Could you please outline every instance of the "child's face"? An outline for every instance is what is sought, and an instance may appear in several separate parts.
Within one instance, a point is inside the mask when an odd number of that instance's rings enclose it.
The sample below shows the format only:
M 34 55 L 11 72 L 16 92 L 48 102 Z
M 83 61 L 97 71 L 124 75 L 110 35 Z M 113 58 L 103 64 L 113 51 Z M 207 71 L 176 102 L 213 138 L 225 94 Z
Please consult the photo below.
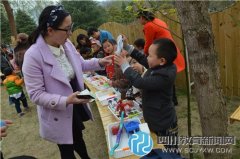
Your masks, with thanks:
M 95 53 L 96 52 L 100 49 L 100 48 L 101 47 L 96 44 L 92 44 L 91 47 Z
M 87 44 L 86 43 L 86 39 L 84 38 L 80 40 L 79 43 L 81 43 L 83 45 Z
M 107 42 L 103 43 L 103 49 L 105 53 L 109 54 L 113 54 L 114 50 L 114 44 L 113 46 L 110 42 L 106 41 Z
M 132 59 L 131 63 L 131 67 L 136 71 L 141 74 L 143 73 L 143 66 L 140 64 L 134 59 Z
M 153 68 L 160 65 L 162 66 L 162 65 L 166 64 L 166 62 L 165 58 L 158 58 L 157 55 L 157 45 L 153 44 L 149 47 L 149 56 L 147 58 L 149 67 L 152 68 Z
M 92 36 L 93 38 L 98 39 L 99 39 L 100 35 L 100 31 L 96 32 L 94 32 Z

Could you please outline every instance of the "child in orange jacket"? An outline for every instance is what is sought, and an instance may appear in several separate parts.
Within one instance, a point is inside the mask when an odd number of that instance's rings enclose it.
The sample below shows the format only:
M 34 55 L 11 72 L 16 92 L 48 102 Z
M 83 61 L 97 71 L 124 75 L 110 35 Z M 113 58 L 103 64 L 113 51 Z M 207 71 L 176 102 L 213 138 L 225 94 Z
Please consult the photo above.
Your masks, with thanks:
M 19 116 L 20 117 L 24 115 L 20 107 L 20 101 L 22 102 L 25 109 L 25 110 L 29 110 L 29 109 L 26 97 L 24 93 L 21 85 L 23 84 L 23 79 L 19 78 L 13 71 L 12 68 L 8 67 L 3 70 L 3 72 L 6 77 L 6 78 L 3 82 L 4 86 L 5 86 L 11 100 L 15 105 L 16 110 Z

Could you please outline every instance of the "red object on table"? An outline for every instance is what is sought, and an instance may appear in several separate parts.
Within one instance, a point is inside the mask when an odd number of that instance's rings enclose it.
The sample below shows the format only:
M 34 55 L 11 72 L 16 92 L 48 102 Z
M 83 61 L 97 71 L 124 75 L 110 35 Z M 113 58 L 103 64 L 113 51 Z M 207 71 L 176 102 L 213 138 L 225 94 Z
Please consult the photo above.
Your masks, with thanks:
M 117 135 L 119 128 L 119 126 L 113 126 L 111 129 L 113 135 Z

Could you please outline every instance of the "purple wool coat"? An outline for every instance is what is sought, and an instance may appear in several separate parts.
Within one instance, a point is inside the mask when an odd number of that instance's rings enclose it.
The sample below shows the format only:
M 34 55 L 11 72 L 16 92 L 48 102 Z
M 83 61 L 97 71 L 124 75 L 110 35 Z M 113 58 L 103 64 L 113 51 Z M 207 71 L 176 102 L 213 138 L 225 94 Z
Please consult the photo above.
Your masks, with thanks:
M 37 109 L 39 121 L 40 131 L 40 135 L 45 139 L 58 144 L 73 144 L 72 128 L 73 106 L 72 104 L 66 106 L 66 102 L 67 98 L 73 91 L 71 86 L 67 78 L 62 71 L 59 66 L 57 61 L 52 53 L 41 35 L 40 35 L 37 40 L 27 51 L 24 56 L 23 70 L 25 85 L 31 101 L 37 105 Z M 98 59 L 94 58 L 90 60 L 84 60 L 80 54 L 76 50 L 73 44 L 68 39 L 63 46 L 67 57 L 69 61 L 72 65 L 74 70 L 77 81 L 76 85 L 79 90 L 80 91 L 84 89 L 83 71 L 96 70 L 101 68 L 98 62 Z M 89 107 L 84 107 L 87 111 L 90 118 L 92 118 L 92 114 Z

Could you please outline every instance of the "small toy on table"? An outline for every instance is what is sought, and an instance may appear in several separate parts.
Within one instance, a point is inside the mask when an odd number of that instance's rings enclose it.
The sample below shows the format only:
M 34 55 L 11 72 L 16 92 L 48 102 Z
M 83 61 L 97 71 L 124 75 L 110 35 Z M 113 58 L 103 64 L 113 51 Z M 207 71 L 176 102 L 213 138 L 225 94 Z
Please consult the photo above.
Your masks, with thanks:
M 115 145 L 113 145 L 115 146 L 111 148 L 110 152 L 110 156 L 113 156 L 114 154 L 115 149 L 119 146 L 120 141 L 123 130 L 124 116 L 124 111 L 122 111 L 121 114 L 121 121 L 120 122 L 118 131 Z
M 120 112 L 119 113 L 119 117 L 121 114 L 120 114 L 123 110 L 124 112 L 124 117 L 128 116 L 127 115 L 126 112 L 130 110 L 133 105 L 131 104 L 133 103 L 128 102 L 124 102 L 122 101 L 124 100 L 120 99 L 117 104 L 116 111 Z
M 111 130 L 112 134 L 113 135 L 117 135 L 119 129 L 119 125 L 117 126 L 112 126 Z
M 125 122 L 124 124 L 124 128 L 125 128 L 127 133 L 129 134 L 127 135 L 133 135 L 131 134 L 135 133 L 139 131 L 139 124 L 141 124 L 137 121 L 128 121 L 130 122 Z

